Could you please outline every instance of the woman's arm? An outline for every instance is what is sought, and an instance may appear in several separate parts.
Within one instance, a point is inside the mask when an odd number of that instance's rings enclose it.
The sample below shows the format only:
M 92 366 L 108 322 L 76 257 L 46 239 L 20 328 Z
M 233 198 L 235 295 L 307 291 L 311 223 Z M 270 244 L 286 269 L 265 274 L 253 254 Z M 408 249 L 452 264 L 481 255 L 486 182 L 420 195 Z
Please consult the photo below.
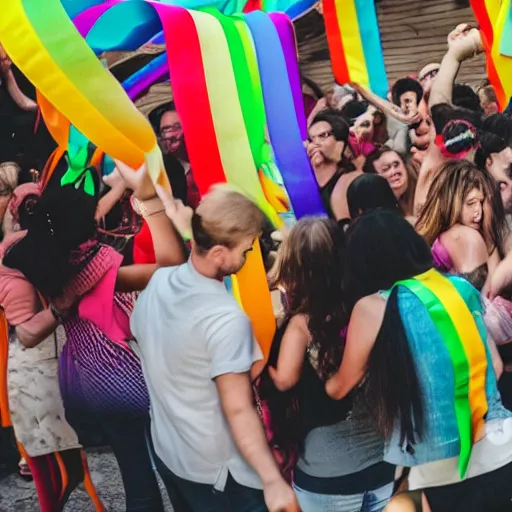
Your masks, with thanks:
M 348 328 L 346 342 L 341 365 L 337 373 L 326 382 L 326 392 L 331 398 L 338 400 L 343 398 L 362 381 L 365 375 L 368 361 L 383 320 L 385 311 L 385 301 L 376 294 L 362 299 L 356 304 L 353 310 Z
M 58 321 L 50 309 L 46 309 L 36 314 L 30 319 L 20 324 L 16 328 L 16 335 L 18 339 L 25 347 L 30 348 L 34 347 L 43 341 L 55 331 L 59 323 Z
M 115 205 L 123 196 L 126 190 L 126 184 L 122 178 L 116 170 L 102 180 L 110 187 L 110 190 L 99 200 L 96 212 L 96 220 L 99 221 L 109 213 Z
M 405 124 L 411 124 L 420 120 L 420 114 L 416 112 L 413 116 L 404 114 L 399 107 L 368 90 L 359 84 L 355 83 L 351 83 L 352 86 L 363 98 L 385 114 L 386 116 L 390 116 Z
M 290 321 L 283 336 L 280 349 L 276 368 L 269 367 L 269 374 L 278 390 L 283 391 L 289 390 L 298 383 L 302 370 L 306 350 L 311 338 L 307 325 L 307 317 L 304 315 L 295 315 Z
M 28 97 L 22 92 L 17 83 L 11 68 L 3 73 L 8 92 L 11 97 L 20 108 L 26 111 L 36 111 L 38 107 L 37 103 Z
M 438 73 L 433 82 L 429 99 L 429 107 L 442 103 L 452 103 L 452 97 L 453 85 L 459 71 L 462 62 L 473 57 L 484 50 L 479 32 L 475 29 L 471 29 L 468 24 L 461 24 L 448 35 L 448 50 L 443 59 Z
M 186 249 L 182 238 L 167 215 L 169 207 L 160 200 L 152 183 L 145 164 L 136 171 L 130 168 L 120 161 L 116 161 L 117 169 L 125 181 L 127 187 L 134 191 L 134 197 L 144 204 L 152 202 L 151 210 L 145 217 L 149 229 L 152 237 L 156 260 L 156 264 L 138 265 L 132 265 L 120 268 L 117 276 L 116 291 L 138 291 L 145 288 L 155 271 L 160 267 L 180 265 L 186 261 Z

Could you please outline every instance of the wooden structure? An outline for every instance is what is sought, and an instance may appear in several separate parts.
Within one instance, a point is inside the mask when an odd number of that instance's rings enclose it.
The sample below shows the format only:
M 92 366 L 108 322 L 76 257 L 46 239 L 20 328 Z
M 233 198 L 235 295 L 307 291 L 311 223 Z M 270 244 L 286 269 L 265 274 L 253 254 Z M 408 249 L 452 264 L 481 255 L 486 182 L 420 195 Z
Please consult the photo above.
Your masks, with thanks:
M 446 40 L 448 33 L 460 23 L 473 23 L 474 19 L 471 9 L 465 2 L 454 0 L 382 0 L 377 2 L 377 11 L 387 73 L 390 82 L 411 73 L 416 73 L 425 65 L 431 62 L 439 62 L 446 51 Z M 323 20 L 318 11 L 312 11 L 295 23 L 299 45 L 299 54 L 302 72 L 325 89 L 333 85 L 333 79 Z M 486 76 L 485 59 L 483 55 L 463 64 L 458 80 L 477 87 Z

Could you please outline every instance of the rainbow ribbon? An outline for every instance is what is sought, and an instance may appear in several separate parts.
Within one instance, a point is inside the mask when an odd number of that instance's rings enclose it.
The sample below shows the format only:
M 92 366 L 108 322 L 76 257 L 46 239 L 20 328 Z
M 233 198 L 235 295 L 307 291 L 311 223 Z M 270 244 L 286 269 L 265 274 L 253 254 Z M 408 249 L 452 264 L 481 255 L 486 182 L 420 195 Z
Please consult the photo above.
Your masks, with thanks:
M 352 82 L 358 83 L 371 90 L 376 94 L 385 97 L 388 91 L 388 86 L 374 0 L 323 0 L 323 6 L 324 20 L 334 76 L 337 83 L 342 85 Z
M 124 93 L 121 86 L 110 73 L 103 68 L 101 63 L 78 33 L 59 1 L 53 0 L 47 1 L 43 10 L 38 0 L 9 0 L 4 2 L 0 22 L 0 39 L 6 51 L 27 77 L 55 108 L 74 124 L 89 140 L 113 157 L 124 160 L 130 166 L 136 168 L 146 161 L 152 178 L 163 185 L 169 187 L 156 137 L 150 125 Z
M 511 0 L 471 0 L 471 5 L 480 28 L 487 59 L 487 71 L 490 82 L 494 88 L 501 111 L 507 106 L 512 96 L 512 11 Z
M 485 416 L 488 410 L 486 391 L 487 353 L 477 325 L 466 303 L 453 284 L 444 276 L 432 269 L 412 279 L 399 282 L 394 286 L 404 286 L 414 293 L 427 310 L 443 341 L 452 363 L 455 386 L 454 392 L 455 412 L 460 442 L 459 471 L 461 478 L 465 477 L 469 464 L 473 444 L 483 436 L 485 425 Z

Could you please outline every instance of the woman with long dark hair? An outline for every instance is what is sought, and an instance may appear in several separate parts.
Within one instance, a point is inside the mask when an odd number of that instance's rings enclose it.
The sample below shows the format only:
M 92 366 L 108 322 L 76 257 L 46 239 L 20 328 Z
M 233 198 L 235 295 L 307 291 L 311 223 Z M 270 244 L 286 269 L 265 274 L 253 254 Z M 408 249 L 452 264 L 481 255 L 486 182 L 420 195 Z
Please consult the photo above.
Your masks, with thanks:
M 395 467 L 383 462 L 383 441 L 368 421 L 369 414 L 358 402 L 356 393 L 339 402 L 330 399 L 325 392 L 325 383 L 335 372 L 341 360 L 344 348 L 343 333 L 347 318 L 342 307 L 343 249 L 343 234 L 332 220 L 318 218 L 300 219 L 281 246 L 271 280 L 285 289 L 287 302 L 286 320 L 274 342 L 266 371 L 261 378 L 260 395 L 270 409 L 271 444 L 284 455 L 284 463 L 295 463 L 293 474 L 294 487 L 302 510 L 306 512 L 324 510 L 376 512 L 382 510 L 391 496 Z
M 512 475 L 512 414 L 502 406 L 483 322 L 479 293 L 463 278 L 456 276 L 445 277 L 435 270 L 430 248 L 407 221 L 389 210 L 372 212 L 358 219 L 348 232 L 345 274 L 347 308 L 351 313 L 342 363 L 336 375 L 327 382 L 326 390 L 331 397 L 341 399 L 359 385 L 363 387 L 366 404 L 374 416 L 375 424 L 386 439 L 384 460 L 410 468 L 409 485 L 410 490 L 423 489 L 433 512 L 460 510 L 479 511 L 506 510 L 512 498 L 509 482 Z
M 101 427 L 118 461 L 126 493 L 126 511 L 135 512 L 164 510 L 162 500 L 147 448 L 146 430 L 149 420 L 149 398 L 139 359 L 130 346 L 129 316 L 136 300 L 133 292 L 143 289 L 158 267 L 183 262 L 185 257 L 181 240 L 173 229 L 145 168 L 135 171 L 118 162 L 118 168 L 139 202 L 143 202 L 141 210 L 155 239 L 156 264 L 121 266 L 123 256 L 97 240 L 95 215 L 98 201 L 97 195 L 99 178 L 95 168 L 87 167 L 74 183 L 61 187 L 61 179 L 65 168 L 58 167 L 34 208 L 25 234 L 4 254 L 3 265 L 18 272 L 45 300 L 49 306 L 34 315 L 29 324 L 18 324 L 16 331 L 20 343 L 28 348 L 36 347 L 62 324 L 66 332 L 67 340 L 59 359 L 59 384 L 67 416 L 72 426 L 74 418 L 84 418 Z M 82 185 L 89 180 L 94 189 L 86 191 Z

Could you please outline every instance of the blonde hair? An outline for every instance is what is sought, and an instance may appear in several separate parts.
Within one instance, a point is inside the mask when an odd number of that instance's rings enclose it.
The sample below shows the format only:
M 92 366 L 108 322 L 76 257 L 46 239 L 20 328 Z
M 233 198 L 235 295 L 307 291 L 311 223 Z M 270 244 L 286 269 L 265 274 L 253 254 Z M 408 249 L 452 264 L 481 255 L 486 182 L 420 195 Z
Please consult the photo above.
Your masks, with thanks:
M 261 233 L 264 220 L 264 216 L 260 209 L 249 199 L 231 186 L 225 185 L 215 185 L 202 199 L 192 218 L 192 228 L 195 245 L 199 251 L 206 252 L 216 245 L 221 245 L 231 248 L 236 246 L 246 237 L 256 237 Z
M 18 183 L 19 175 L 21 171 L 19 165 L 14 162 L 4 162 L 0 164 L 0 187 L 11 190 L 11 192 L 17 187 Z
M 439 169 L 430 187 L 426 201 L 422 208 L 416 224 L 416 229 L 419 234 L 424 237 L 428 244 L 432 245 L 437 237 L 461 221 L 462 210 L 465 199 L 472 190 L 477 189 L 483 193 L 485 201 L 490 201 L 492 197 L 492 192 L 483 172 L 470 162 L 465 160 L 454 160 L 446 163 Z

